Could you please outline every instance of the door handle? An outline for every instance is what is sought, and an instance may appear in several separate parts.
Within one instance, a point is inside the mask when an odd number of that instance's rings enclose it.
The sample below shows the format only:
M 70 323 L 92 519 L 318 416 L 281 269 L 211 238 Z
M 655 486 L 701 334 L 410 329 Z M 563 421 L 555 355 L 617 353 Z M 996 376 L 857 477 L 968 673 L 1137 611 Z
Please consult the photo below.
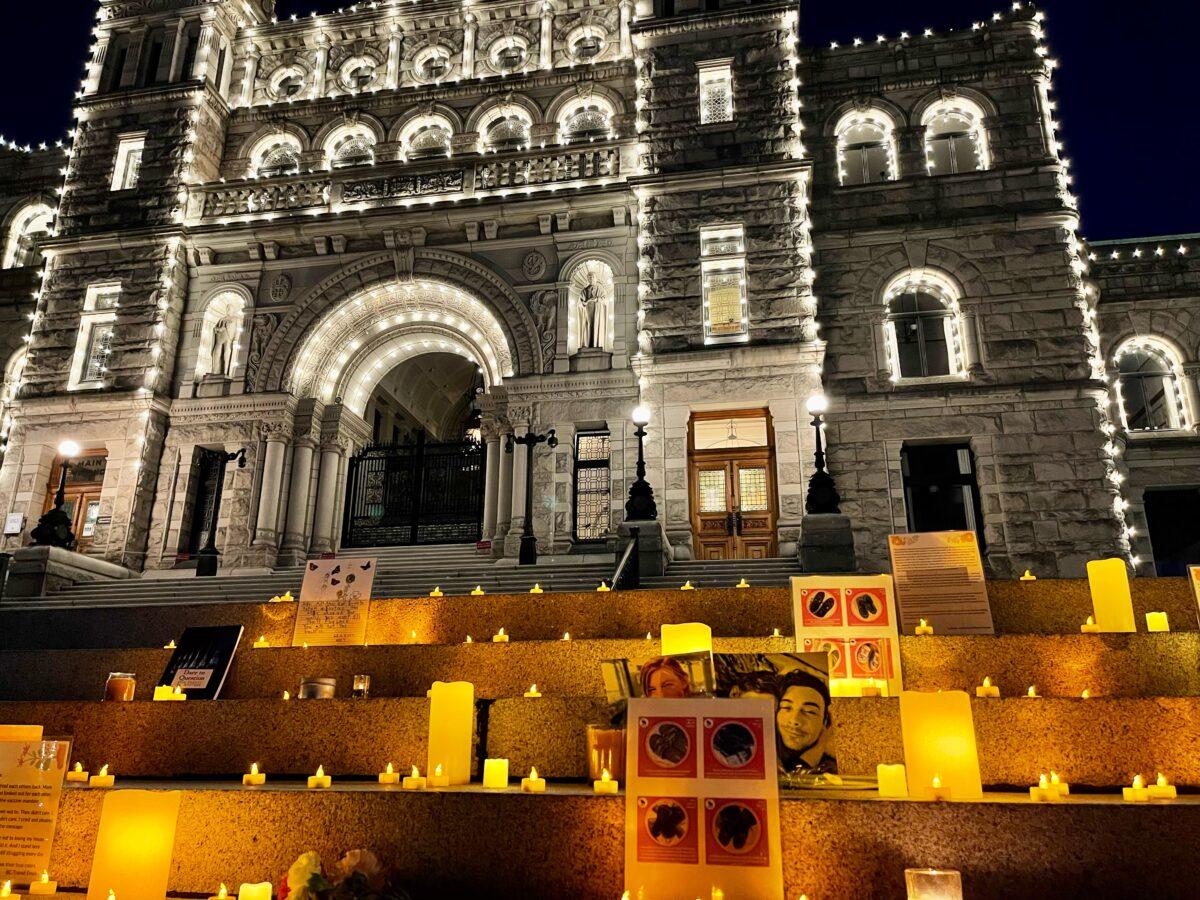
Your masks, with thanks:
M 742 533 L 743 522 L 740 510 L 735 508 L 732 514 L 735 531 L 735 534 L 740 537 Z
M 736 520 L 735 518 L 736 514 L 733 510 L 727 513 L 726 520 L 726 530 L 727 536 L 733 536 L 736 532 Z

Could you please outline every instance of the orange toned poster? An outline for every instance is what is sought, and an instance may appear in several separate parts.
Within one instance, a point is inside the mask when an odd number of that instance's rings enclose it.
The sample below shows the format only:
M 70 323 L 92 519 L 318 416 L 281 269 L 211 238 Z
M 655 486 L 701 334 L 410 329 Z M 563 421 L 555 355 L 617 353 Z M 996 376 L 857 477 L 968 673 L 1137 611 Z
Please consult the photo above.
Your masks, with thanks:
M 698 800 L 694 797 L 670 797 L 640 796 L 637 801 L 637 856 L 639 862 L 678 863 L 696 865 L 699 861 L 699 837 L 701 826 L 698 814 Z
M 375 558 L 339 558 L 307 561 L 301 590 L 292 642 L 292 646 L 331 646 L 364 645 L 366 641 L 368 619 L 376 562 Z
M 716 716 L 703 719 L 703 734 L 704 774 L 706 778 L 724 778 L 757 780 L 764 777 L 766 752 L 763 721 L 756 717 L 740 717 Z
M 995 634 L 978 540 L 973 531 L 947 531 L 941 532 L 889 534 L 889 548 L 903 631 L 910 634 L 923 618 L 940 634 Z
M 9 880 L 19 883 L 35 880 L 49 864 L 68 756 L 69 743 L 65 741 L 8 741 L 0 742 L 0 881 Z

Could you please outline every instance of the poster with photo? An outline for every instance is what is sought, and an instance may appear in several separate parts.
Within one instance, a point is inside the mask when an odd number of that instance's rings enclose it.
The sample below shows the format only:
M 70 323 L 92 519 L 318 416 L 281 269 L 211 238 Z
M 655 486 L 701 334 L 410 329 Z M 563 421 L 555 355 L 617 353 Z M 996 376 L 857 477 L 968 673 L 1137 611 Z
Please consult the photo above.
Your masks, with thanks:
M 306 561 L 292 642 L 293 646 L 365 645 L 370 601 L 376 567 L 375 558 L 336 558 Z
M 675 699 L 697 696 L 712 696 L 714 689 L 712 654 L 705 652 L 660 656 L 630 660 L 624 659 L 604 660 L 600 663 L 608 702 L 614 703 L 636 697 Z
M 625 885 L 631 895 L 644 900 L 668 900 L 713 896 L 718 889 L 726 897 L 783 900 L 783 889 L 774 707 L 768 698 L 747 690 L 738 698 L 634 698 L 629 701 L 626 758 L 637 763 L 628 767 L 626 786 Z
M 829 658 L 827 674 L 831 696 L 860 696 L 864 686 L 877 686 L 885 696 L 897 696 L 903 686 L 898 636 L 898 614 L 891 576 L 846 575 L 792 577 L 793 611 L 797 651 L 802 654 L 826 653 Z

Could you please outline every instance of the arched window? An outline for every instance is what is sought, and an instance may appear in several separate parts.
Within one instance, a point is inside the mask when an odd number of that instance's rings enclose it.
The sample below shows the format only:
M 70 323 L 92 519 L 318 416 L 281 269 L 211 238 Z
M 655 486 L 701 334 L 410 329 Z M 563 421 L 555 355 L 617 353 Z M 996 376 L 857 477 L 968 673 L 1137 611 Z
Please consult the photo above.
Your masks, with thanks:
M 250 155 L 251 162 L 250 173 L 251 177 L 271 177 L 298 173 L 300 166 L 301 145 L 297 136 L 287 133 L 270 134 L 259 140 L 252 149 Z
M 568 54 L 572 62 L 584 63 L 597 59 L 604 51 L 607 45 L 607 34 L 603 28 L 595 24 L 585 24 L 576 28 L 569 33 L 565 41 Z
M 453 55 L 447 47 L 437 45 L 424 48 L 418 52 L 413 61 L 413 69 L 415 80 L 425 83 L 435 83 L 449 75 L 453 67 Z
M 522 149 L 527 148 L 530 142 L 530 131 L 532 123 L 528 113 L 521 107 L 514 104 L 506 104 L 493 109 L 485 120 L 487 123 L 483 129 L 485 147 L 490 150 Z
M 498 73 L 508 73 L 517 71 L 523 68 L 528 60 L 528 48 L 523 38 L 515 35 L 511 35 L 500 38 L 493 42 L 488 51 L 488 58 L 494 71 Z
M 941 100 L 927 108 L 922 116 L 922 124 L 925 129 L 925 140 L 927 167 L 930 174 L 937 175 L 971 172 L 986 169 L 991 165 L 986 134 L 983 124 L 984 116 L 982 109 L 973 101 L 960 97 Z
M 45 202 L 35 202 L 24 207 L 13 217 L 5 243 L 2 269 L 7 269 L 35 265 L 38 261 L 36 246 L 38 240 L 50 234 L 55 211 Z
M 347 124 L 337 128 L 325 139 L 324 146 L 327 164 L 331 168 L 337 169 L 369 164 L 374 161 L 375 134 L 367 127 L 360 124 Z
M 269 92 L 273 100 L 281 101 L 298 99 L 304 88 L 305 80 L 303 71 L 298 66 L 281 66 L 272 73 L 269 80 Z
M 1170 349 L 1165 345 L 1152 339 L 1133 339 L 1122 345 L 1115 355 L 1118 372 L 1118 393 L 1120 410 L 1126 429 L 1130 431 L 1151 431 L 1175 429 L 1185 427 L 1187 419 L 1180 383 L 1178 362 Z
M 349 59 L 341 66 L 338 79 L 340 85 L 343 89 L 351 92 L 368 91 L 374 86 L 377 74 L 377 64 L 375 60 L 366 56 L 357 56 Z
M 869 109 L 864 111 L 854 110 L 842 117 L 836 129 L 838 171 L 840 184 L 848 186 L 879 183 L 896 180 L 899 176 L 893 121 L 881 110 Z
M 613 110 L 607 99 L 600 97 L 590 97 L 574 100 L 564 106 L 559 117 L 559 130 L 562 143 L 612 137 L 612 122 Z
M 428 114 L 419 116 L 408 122 L 400 132 L 399 140 L 404 158 L 408 160 L 450 155 L 451 149 L 452 124 L 446 117 L 436 114 Z
M 947 277 L 929 270 L 914 270 L 895 278 L 884 293 L 887 314 L 885 331 L 892 381 L 965 375 L 965 371 L 960 332 L 960 315 L 957 290 Z

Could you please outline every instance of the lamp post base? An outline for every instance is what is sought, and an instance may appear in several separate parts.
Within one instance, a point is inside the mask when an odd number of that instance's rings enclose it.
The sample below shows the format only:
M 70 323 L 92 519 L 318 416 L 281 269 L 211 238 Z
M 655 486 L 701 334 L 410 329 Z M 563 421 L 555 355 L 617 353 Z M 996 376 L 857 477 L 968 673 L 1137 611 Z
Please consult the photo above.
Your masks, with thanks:
M 537 540 L 535 535 L 531 534 L 524 534 L 521 536 L 518 560 L 519 565 L 535 565 L 537 561 Z
M 72 523 L 71 519 L 59 503 L 42 515 L 34 529 L 29 533 L 34 546 L 50 546 L 73 551 L 77 542 L 71 527 Z
M 215 548 L 202 548 L 197 555 L 196 575 L 202 577 L 212 577 L 217 575 L 219 566 L 219 555 Z
M 838 514 L 810 514 L 803 517 L 801 523 L 799 547 L 799 558 L 801 569 L 807 573 L 855 572 L 857 568 L 853 532 L 850 519 L 846 516 Z

